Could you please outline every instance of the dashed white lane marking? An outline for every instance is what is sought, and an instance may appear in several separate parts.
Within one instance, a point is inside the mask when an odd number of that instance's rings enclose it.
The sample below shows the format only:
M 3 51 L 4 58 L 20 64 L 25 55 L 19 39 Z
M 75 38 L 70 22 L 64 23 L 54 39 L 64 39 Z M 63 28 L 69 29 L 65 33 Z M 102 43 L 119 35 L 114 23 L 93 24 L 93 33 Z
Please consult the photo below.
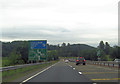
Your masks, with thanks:
M 22 84 L 33 78 L 43 72 L 47 70 L 53 66 L 55 66 L 57 63 L 54 64 L 48 67 L 40 72 L 39 72 L 36 74 L 25 80 L 20 83 L 21 84 Z
M 68 66 L 73 67 L 71 65 Z
M 83 73 L 81 72 L 77 72 L 81 75 Z
M 68 66 L 72 67 L 72 66 L 68 64 Z
M 73 68 L 74 70 L 76 69 L 74 68 Z
M 94 83 L 92 84 L 96 84 L 98 83 Z

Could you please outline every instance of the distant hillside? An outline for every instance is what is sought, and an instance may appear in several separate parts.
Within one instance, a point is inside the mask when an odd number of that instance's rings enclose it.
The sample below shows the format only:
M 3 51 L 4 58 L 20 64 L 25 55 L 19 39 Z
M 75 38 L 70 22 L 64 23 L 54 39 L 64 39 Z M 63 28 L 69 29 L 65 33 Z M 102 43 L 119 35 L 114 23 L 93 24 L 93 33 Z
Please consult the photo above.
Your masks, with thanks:
M 74 49 L 87 50 L 95 49 L 97 48 L 84 44 L 74 44 L 69 46 L 72 46 L 70 47 Z
M 69 45 L 71 44 L 67 45 L 63 44 L 62 45 L 58 50 L 58 52 L 59 56 L 64 57 L 74 57 L 83 56 L 88 58 L 89 60 L 88 55 L 88 54 L 91 55 L 91 52 L 96 51 L 96 48 L 85 44 L 75 44 Z M 97 52 L 93 53 L 94 54 Z M 90 56 L 89 55 L 89 57 L 90 57 Z
M 62 54 L 68 53 L 69 53 L 69 54 L 67 54 L 67 56 L 70 54 L 71 55 L 69 56 L 76 55 L 73 53 L 77 53 L 84 50 L 92 50 L 96 48 L 85 44 L 73 44 L 62 46 L 55 45 L 51 45 L 47 44 L 47 49 L 50 50 L 59 50 L 57 51 L 61 53 L 62 51 Z M 14 49 L 20 49 L 22 47 L 26 47 L 26 50 L 28 46 L 27 45 L 27 41 L 14 41 L 12 42 L 2 42 L 2 56 L 4 57 L 8 57 L 13 50 Z

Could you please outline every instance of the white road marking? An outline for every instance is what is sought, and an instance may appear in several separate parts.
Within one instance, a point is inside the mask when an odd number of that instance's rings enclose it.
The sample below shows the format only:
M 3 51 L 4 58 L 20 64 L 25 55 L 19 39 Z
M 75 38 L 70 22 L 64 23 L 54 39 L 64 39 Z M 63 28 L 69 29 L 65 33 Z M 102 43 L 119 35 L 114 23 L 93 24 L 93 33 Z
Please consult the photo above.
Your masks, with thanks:
M 40 72 L 39 72 L 36 74 L 25 80 L 20 83 L 21 84 L 25 83 L 26 82 L 34 77 L 47 70 L 53 66 L 55 66 L 57 63 L 54 64 L 48 67 Z
M 94 83 L 92 84 L 96 84 L 98 83 Z
M 72 67 L 72 66 L 68 64 L 68 66 Z
M 81 72 L 77 72 L 81 75 L 83 73 Z
M 74 70 L 76 69 L 74 68 L 73 68 Z

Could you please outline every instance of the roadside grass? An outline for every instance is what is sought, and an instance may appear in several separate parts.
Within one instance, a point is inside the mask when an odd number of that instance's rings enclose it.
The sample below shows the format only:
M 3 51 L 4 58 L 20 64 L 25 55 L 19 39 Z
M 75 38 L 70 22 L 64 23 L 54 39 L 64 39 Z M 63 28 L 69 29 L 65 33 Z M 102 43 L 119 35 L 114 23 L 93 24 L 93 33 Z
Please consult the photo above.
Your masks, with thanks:
M 52 61 L 49 63 L 42 64 L 38 65 L 33 65 L 22 68 L 17 69 L 15 70 L 3 71 L 2 74 L 2 82 L 11 82 L 16 79 L 19 78 L 20 78 L 27 75 L 39 70 L 51 65 L 59 61 L 57 59 L 56 61 Z

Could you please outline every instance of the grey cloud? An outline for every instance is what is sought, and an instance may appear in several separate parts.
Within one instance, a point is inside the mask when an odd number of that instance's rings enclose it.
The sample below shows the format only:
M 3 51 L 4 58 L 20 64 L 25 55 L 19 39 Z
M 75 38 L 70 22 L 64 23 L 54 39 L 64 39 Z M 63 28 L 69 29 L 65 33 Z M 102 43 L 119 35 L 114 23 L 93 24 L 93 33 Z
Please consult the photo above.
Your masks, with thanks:
M 2 31 L 3 32 L 10 32 L 11 31 L 12 32 L 19 32 L 20 30 L 20 32 L 33 31 L 42 31 L 42 30 L 46 31 L 50 31 L 55 32 L 53 31 L 57 32 L 55 31 L 64 32 L 69 32 L 71 31 L 67 29 L 62 27 L 52 26 L 20 26 L 16 27 L 8 28 L 3 28 Z M 7 29 L 11 30 L 9 31 L 7 31 L 9 30 Z
M 3 30 L 5 31 L 2 31 L 2 38 L 5 39 L 14 39 L 12 40 L 17 39 L 24 39 L 22 40 L 27 39 L 31 40 L 34 39 L 47 39 L 49 43 L 54 44 L 60 44 L 64 42 L 69 43 L 82 43 L 91 45 L 95 46 L 99 45 L 96 43 L 99 43 L 100 40 L 107 41 L 109 42 L 111 39 L 107 38 L 109 39 L 103 38 L 105 39 L 101 38 L 88 38 L 90 37 L 86 38 L 84 38 L 77 36 L 81 34 L 81 35 L 85 35 L 87 33 L 83 32 L 85 33 L 80 33 L 84 31 L 75 31 L 77 32 L 73 31 L 70 31 L 64 28 L 59 29 L 61 28 L 56 29 L 54 28 L 52 29 L 51 27 L 50 30 L 47 26 L 47 28 L 35 28 L 37 29 L 33 28 L 34 29 L 30 28 L 27 28 L 29 29 L 25 28 L 17 29 L 18 28 L 7 31 Z M 111 43 L 114 44 L 116 43 Z M 115 38 L 114 40 L 116 40 Z
M 70 32 L 69 30 L 64 28 L 58 27 L 46 27 L 32 26 L 28 27 L 30 26 L 27 27 L 18 27 L 9 29 L 9 30 L 8 32 L 8 28 L 4 28 L 2 32 L 2 37 L 5 38 L 9 38 L 13 39 L 18 38 L 41 38 L 39 37 L 46 38 L 57 38 L 61 35 L 63 34 L 61 33 Z

